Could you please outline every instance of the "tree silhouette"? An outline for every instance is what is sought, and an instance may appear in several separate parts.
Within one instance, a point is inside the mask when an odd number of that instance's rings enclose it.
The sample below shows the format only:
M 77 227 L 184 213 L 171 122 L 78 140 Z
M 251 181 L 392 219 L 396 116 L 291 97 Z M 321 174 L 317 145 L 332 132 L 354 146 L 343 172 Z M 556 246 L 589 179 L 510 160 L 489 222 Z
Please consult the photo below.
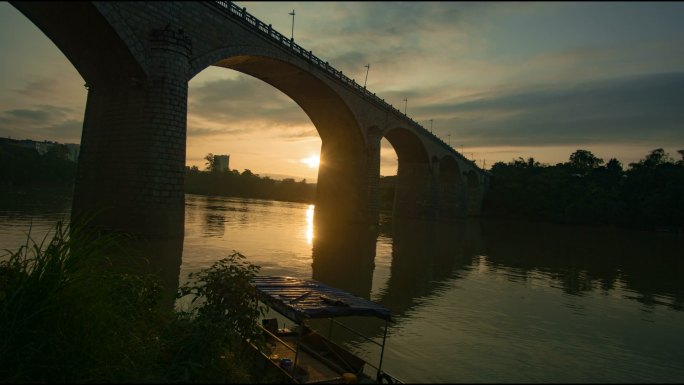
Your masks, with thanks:
M 618 159 L 612 158 L 602 167 L 603 160 L 586 150 L 577 150 L 570 157 L 568 162 L 551 166 L 540 164 L 530 157 L 527 161 L 520 157 L 508 163 L 498 162 L 492 166 L 490 184 L 484 196 L 483 212 L 486 216 L 577 224 L 607 224 L 648 229 L 668 229 L 676 231 L 684 231 L 684 149 L 678 151 L 683 160 L 675 162 L 660 148 L 651 151 L 644 159 L 630 165 L 629 169 L 625 171 Z
M 208 153 L 204 158 L 206 160 L 205 164 L 206 168 L 206 170 L 211 171 L 217 171 L 218 169 L 214 155 L 212 153 Z
M 578 172 L 585 175 L 590 171 L 600 166 L 604 162 L 603 159 L 595 157 L 590 151 L 580 149 L 571 154 L 569 160 L 570 166 L 574 168 Z

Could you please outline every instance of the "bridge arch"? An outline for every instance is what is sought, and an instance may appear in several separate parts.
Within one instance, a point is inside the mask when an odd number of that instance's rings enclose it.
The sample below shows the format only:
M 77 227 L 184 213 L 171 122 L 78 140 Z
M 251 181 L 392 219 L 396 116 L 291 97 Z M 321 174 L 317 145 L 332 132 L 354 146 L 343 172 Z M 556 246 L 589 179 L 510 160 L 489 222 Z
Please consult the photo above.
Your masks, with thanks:
M 398 218 L 419 218 L 426 219 L 434 217 L 435 185 L 432 161 L 424 144 L 418 136 L 411 130 L 398 126 L 385 131 L 384 136 L 390 143 L 396 152 L 398 161 L 397 178 L 395 189 L 393 215 Z
M 388 140 L 396 152 L 400 168 L 402 162 L 411 163 L 417 163 L 430 164 L 430 159 L 427 150 L 418 136 L 411 130 L 401 127 L 397 127 L 386 130 L 383 136 Z
M 366 136 L 359 124 L 356 117 L 342 96 L 329 83 L 317 76 L 315 72 L 301 66 L 276 51 L 257 46 L 232 46 L 215 50 L 195 60 L 190 73 L 195 73 L 209 66 L 221 67 L 249 75 L 266 83 L 281 91 L 301 107 L 315 127 L 321 139 L 321 150 L 317 184 L 315 221 L 325 217 L 354 222 L 367 220 L 368 178 L 368 153 Z
M 88 84 L 129 82 L 133 79 L 143 79 L 147 76 L 145 70 L 139 63 L 143 56 L 132 52 L 128 45 L 105 18 L 95 4 L 88 2 L 63 2 L 59 4 L 59 17 L 55 16 L 55 6 L 42 2 L 33 2 L 13 1 L 9 3 L 18 10 L 48 37 L 66 57 Z M 127 28 L 125 20 L 121 19 L 119 24 L 123 28 Z
M 228 47 L 211 53 L 205 56 L 204 60 L 216 60 L 210 63 L 206 61 L 197 61 L 192 72 L 203 69 L 209 66 L 216 66 L 234 70 L 251 76 L 267 83 L 287 95 L 300 106 L 310 119 L 318 131 L 323 141 L 333 138 L 357 147 L 365 145 L 365 138 L 355 116 L 343 98 L 330 86 L 311 71 L 291 62 L 285 57 L 260 47 L 243 47 Z

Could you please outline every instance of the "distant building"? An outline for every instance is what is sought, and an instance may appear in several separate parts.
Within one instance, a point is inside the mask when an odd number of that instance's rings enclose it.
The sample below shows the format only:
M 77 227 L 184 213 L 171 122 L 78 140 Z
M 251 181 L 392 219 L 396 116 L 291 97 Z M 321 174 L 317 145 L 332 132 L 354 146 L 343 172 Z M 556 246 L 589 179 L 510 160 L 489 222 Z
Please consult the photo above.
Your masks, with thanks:
M 214 155 L 214 160 L 216 169 L 219 171 L 228 171 L 229 169 L 229 163 L 230 155 Z

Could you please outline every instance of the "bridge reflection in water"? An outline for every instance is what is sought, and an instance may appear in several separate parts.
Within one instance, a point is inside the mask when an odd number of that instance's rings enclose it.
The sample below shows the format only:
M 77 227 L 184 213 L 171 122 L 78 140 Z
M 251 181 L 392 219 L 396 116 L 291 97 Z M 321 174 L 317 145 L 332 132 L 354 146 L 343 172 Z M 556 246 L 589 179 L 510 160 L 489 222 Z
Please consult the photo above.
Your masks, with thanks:
M 684 282 L 678 278 L 684 276 L 684 241 L 675 235 L 615 229 L 472 219 L 447 222 L 408 220 L 392 220 L 384 216 L 377 231 L 363 227 L 345 226 L 327 223 L 316 225 L 313 252 L 312 275 L 314 279 L 342 288 L 362 297 L 373 299 L 392 310 L 394 319 L 409 318 L 428 302 L 445 295 L 462 279 L 471 280 L 477 271 L 528 287 L 540 285 L 573 297 L 582 297 L 593 293 L 619 297 L 623 302 L 637 301 L 644 312 L 651 312 L 657 305 L 678 311 L 684 310 Z M 373 282 L 378 235 L 392 240 L 390 275 L 384 283 Z M 382 337 L 382 326 L 351 319 L 350 325 L 370 336 Z M 349 334 L 344 336 L 351 347 L 365 342 Z M 513 300 L 502 293 L 501 301 Z M 444 312 L 459 312 L 457 308 Z

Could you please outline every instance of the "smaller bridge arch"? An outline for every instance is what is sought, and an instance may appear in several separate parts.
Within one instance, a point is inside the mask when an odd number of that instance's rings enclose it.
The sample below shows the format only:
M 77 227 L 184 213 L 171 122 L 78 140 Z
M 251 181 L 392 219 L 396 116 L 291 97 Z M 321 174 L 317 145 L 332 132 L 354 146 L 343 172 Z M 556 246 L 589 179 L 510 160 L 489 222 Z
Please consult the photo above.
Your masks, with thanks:
M 465 180 L 458 162 L 454 156 L 447 154 L 442 157 L 439 161 L 438 192 L 438 201 L 440 218 L 457 218 L 466 216 L 466 209 L 467 193 L 465 187 Z
M 393 209 L 393 216 L 401 218 L 414 218 L 431 219 L 435 217 L 435 175 L 431 158 L 423 142 L 416 133 L 402 126 L 397 126 L 384 131 L 384 136 L 394 148 L 398 158 L 398 166 Z

